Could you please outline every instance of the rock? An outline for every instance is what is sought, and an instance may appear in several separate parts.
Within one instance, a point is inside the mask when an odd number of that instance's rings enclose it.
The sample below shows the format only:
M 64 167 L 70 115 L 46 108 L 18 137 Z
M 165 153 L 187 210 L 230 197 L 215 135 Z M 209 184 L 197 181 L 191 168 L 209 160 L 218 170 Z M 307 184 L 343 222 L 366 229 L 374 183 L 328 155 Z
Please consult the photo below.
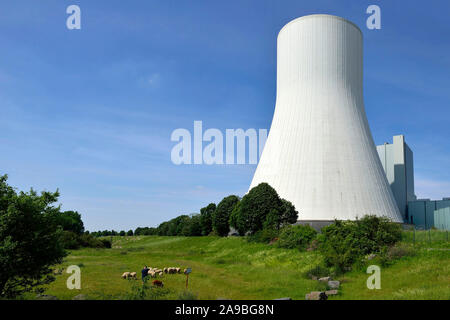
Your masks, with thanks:
M 327 276 L 329 277 L 325 277 L 319 278 L 320 283 L 321 282 L 325 282 L 326 283 L 332 280 L 331 277 Z
M 60 300 L 55 296 L 49 295 L 39 294 L 37 295 L 36 296 L 36 300 Z
M 289 297 L 284 297 L 282 298 L 278 298 L 273 300 L 293 300 Z
M 340 282 L 338 281 L 328 281 L 328 287 L 331 289 L 338 289 L 340 285 Z
M 325 291 L 325 294 L 328 296 L 332 295 L 336 295 L 338 294 L 338 290 L 334 289 L 335 290 L 329 290 Z
M 376 254 L 373 254 L 373 253 L 369 255 L 365 258 L 368 260 L 373 260 L 376 256 Z
M 83 294 L 79 294 L 72 298 L 72 300 L 87 300 L 87 296 Z
M 327 300 L 328 297 L 327 296 L 325 293 L 326 292 L 314 291 L 306 295 L 305 299 L 308 300 Z

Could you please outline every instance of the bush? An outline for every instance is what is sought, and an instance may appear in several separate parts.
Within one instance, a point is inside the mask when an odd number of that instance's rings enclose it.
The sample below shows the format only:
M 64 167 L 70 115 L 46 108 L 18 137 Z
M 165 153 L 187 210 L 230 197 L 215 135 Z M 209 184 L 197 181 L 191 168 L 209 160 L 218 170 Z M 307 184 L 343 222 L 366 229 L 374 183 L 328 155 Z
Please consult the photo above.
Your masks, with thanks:
M 100 239 L 100 240 L 102 243 L 104 248 L 110 248 L 112 247 L 112 243 L 111 240 L 105 239 Z
M 352 266 L 356 261 L 361 260 L 361 257 L 373 253 L 380 253 L 388 247 L 393 245 L 401 239 L 401 225 L 390 222 L 388 218 L 373 216 L 365 216 L 363 219 L 355 221 L 338 221 L 322 229 L 322 233 L 319 237 L 320 243 L 320 249 L 324 257 L 325 262 L 328 267 L 333 267 L 338 272 L 344 272 L 350 270 Z
M 77 249 L 80 247 L 79 236 L 73 232 L 71 231 L 63 231 L 61 241 L 62 246 L 66 249 Z
M 380 261 L 383 266 L 389 265 L 390 264 L 396 260 L 402 258 L 402 257 L 411 256 L 415 255 L 415 249 L 411 246 L 404 244 L 396 244 L 396 245 L 389 247 L 385 247 L 382 251 L 379 256 Z
M 278 239 L 277 245 L 282 248 L 298 248 L 299 250 L 303 250 L 307 248 L 311 241 L 316 238 L 317 232 L 313 228 L 308 225 L 296 225 L 294 226 L 287 226 L 281 229 L 279 236 L 279 241 Z
M 318 278 L 325 277 L 333 275 L 332 274 L 328 268 L 324 266 L 320 265 L 317 266 L 305 272 L 305 277 L 310 278 L 314 277 Z
M 246 238 L 248 242 L 270 243 L 270 242 L 278 237 L 278 230 L 268 228 L 270 229 L 265 229 L 258 231 L 253 234 L 247 236 L 247 238 Z

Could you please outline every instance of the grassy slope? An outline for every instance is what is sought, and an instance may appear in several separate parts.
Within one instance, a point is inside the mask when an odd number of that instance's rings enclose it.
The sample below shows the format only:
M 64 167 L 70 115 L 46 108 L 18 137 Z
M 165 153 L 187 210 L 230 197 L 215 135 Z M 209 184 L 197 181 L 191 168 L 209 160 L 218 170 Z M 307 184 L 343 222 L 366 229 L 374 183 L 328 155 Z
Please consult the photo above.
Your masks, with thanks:
M 51 284 L 45 294 L 57 295 L 60 299 L 70 299 L 81 292 L 95 299 L 120 299 L 130 288 L 130 281 L 122 280 L 119 276 L 125 271 L 136 271 L 139 275 L 144 263 L 152 267 L 191 267 L 193 271 L 189 278 L 189 289 L 195 293 L 199 299 L 271 299 L 289 296 L 294 299 L 304 299 L 306 293 L 319 289 L 320 285 L 315 281 L 305 278 L 303 274 L 322 260 L 317 252 L 301 252 L 276 248 L 262 244 L 248 243 L 240 238 L 194 237 L 115 237 L 113 249 L 87 249 L 75 250 L 67 258 L 63 265 L 81 264 L 82 276 L 82 290 L 67 290 L 66 285 L 67 274 L 57 275 L 57 280 Z M 368 290 L 366 286 L 367 275 L 362 271 L 355 271 L 344 275 L 340 295 L 333 299 L 450 299 L 450 251 L 421 249 L 416 256 L 404 258 L 387 268 L 382 268 L 382 290 Z M 165 298 L 174 299 L 184 289 L 186 277 L 181 274 L 176 275 L 165 275 L 162 280 L 171 293 Z

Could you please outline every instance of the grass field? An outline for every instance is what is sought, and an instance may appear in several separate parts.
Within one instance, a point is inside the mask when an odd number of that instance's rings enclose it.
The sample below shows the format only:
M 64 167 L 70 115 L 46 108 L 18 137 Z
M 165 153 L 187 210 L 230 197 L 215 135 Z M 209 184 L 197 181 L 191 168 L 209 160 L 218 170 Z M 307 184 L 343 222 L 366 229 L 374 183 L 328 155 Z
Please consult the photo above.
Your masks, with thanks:
M 48 287 L 45 293 L 56 296 L 60 299 L 70 299 L 81 293 L 87 295 L 89 299 L 123 299 L 140 281 L 120 279 L 121 274 L 125 271 L 135 271 L 140 275 L 143 264 L 153 267 L 192 267 L 192 272 L 189 278 L 189 290 L 199 299 L 272 299 L 289 296 L 293 299 L 304 299 L 306 293 L 324 288 L 318 282 L 307 278 L 304 273 L 321 263 L 320 253 L 276 248 L 267 244 L 249 243 L 244 239 L 236 237 L 225 238 L 211 237 L 173 237 L 139 236 L 136 237 L 114 237 L 112 249 L 82 249 L 72 251 L 61 266 L 77 265 L 81 266 L 81 290 L 70 290 L 66 288 L 67 272 L 57 276 L 57 280 Z M 381 290 L 368 290 L 366 284 L 368 275 L 363 270 L 350 272 L 337 279 L 343 281 L 338 295 L 329 299 L 450 299 L 450 251 L 447 244 L 436 243 L 436 247 L 417 246 L 416 255 L 402 258 L 389 267 L 381 268 Z M 184 290 L 186 277 L 183 273 L 174 275 L 165 275 L 160 279 L 164 282 L 163 299 L 179 299 Z M 33 298 L 34 294 L 27 297 Z

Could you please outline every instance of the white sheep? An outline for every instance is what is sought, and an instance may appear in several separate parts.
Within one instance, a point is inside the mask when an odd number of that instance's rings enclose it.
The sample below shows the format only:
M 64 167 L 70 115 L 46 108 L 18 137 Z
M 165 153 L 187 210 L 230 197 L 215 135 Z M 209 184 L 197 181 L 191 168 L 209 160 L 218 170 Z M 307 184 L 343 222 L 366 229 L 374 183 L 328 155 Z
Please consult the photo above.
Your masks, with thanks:
M 135 272 L 131 272 L 129 275 L 129 277 L 136 279 L 136 277 L 137 273 Z
M 121 277 L 121 278 L 126 279 L 130 276 L 130 272 L 124 272 Z

